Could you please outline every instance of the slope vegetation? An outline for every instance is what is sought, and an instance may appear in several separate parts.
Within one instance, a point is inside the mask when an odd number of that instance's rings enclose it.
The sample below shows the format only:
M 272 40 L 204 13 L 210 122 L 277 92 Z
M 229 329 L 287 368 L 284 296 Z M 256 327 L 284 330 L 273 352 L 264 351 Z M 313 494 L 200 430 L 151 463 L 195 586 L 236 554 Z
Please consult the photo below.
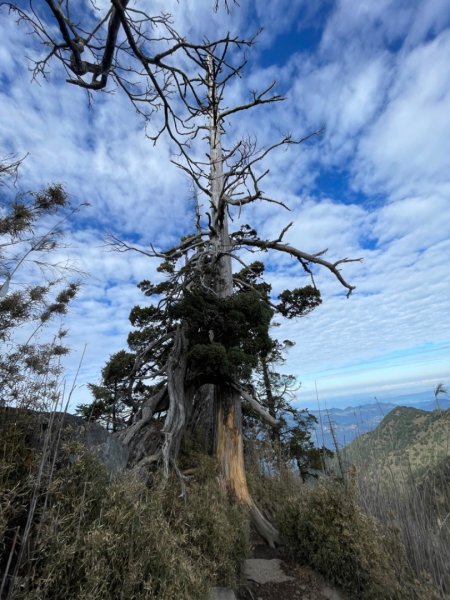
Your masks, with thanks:
M 381 471 L 389 471 L 396 476 L 401 472 L 420 477 L 450 457 L 450 410 L 441 411 L 437 410 L 430 412 L 408 407 L 396 407 L 385 417 L 374 431 L 365 434 L 354 440 L 349 446 L 344 449 L 344 455 L 347 461 L 355 464 L 366 472 L 374 473 Z

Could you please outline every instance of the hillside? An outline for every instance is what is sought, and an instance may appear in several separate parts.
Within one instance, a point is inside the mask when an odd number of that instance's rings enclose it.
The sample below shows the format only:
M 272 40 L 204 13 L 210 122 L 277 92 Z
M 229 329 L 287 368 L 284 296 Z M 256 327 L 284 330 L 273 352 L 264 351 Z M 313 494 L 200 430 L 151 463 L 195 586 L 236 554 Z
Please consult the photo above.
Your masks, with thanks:
M 315 428 L 315 437 L 316 445 L 321 446 L 323 445 L 330 449 L 334 450 L 334 444 L 330 424 L 333 428 L 339 448 L 345 446 L 351 443 L 355 438 L 376 428 L 382 420 L 397 405 L 390 403 L 372 403 L 356 406 L 351 406 L 343 409 L 337 408 L 331 408 L 325 411 L 311 411 L 316 417 L 318 422 Z
M 430 399 L 429 394 L 419 393 L 389 398 L 382 402 L 376 402 L 360 404 L 343 408 L 331 408 L 320 411 L 311 411 L 316 417 L 318 421 L 314 433 L 314 439 L 319 446 L 324 445 L 334 451 L 334 443 L 330 428 L 331 423 L 339 447 L 347 446 L 356 438 L 375 429 L 389 412 L 399 406 L 407 406 L 425 411 L 432 411 L 438 408 L 442 410 L 450 409 L 450 398 L 439 398 L 438 405 L 435 398 Z
M 344 450 L 345 459 L 368 471 L 388 470 L 394 473 L 404 470 L 419 475 L 440 462 L 450 456 L 450 409 L 443 411 L 436 410 L 431 412 L 409 407 L 396 407 L 386 415 L 374 431 L 366 433 L 357 438 L 348 446 Z

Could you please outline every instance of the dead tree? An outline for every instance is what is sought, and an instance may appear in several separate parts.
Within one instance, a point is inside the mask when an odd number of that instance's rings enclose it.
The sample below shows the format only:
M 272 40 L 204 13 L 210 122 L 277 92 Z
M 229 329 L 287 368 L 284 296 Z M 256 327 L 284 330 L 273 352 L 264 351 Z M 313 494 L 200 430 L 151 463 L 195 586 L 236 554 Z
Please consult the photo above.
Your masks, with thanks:
M 155 142 L 164 131 L 176 145 L 182 146 L 192 138 L 193 129 L 180 113 L 180 104 L 189 109 L 190 99 L 199 100 L 196 89 L 197 81 L 189 70 L 189 52 L 201 50 L 206 51 L 216 43 L 248 46 L 252 42 L 228 35 L 219 40 L 192 43 L 179 34 L 174 27 L 171 13 L 151 14 L 128 0 L 110 0 L 109 6 L 102 7 L 90 0 L 81 8 L 76 0 L 48 0 L 38 3 L 29 2 L 0 2 L 0 8 L 5 8 L 16 18 L 18 23 L 28 26 L 47 51 L 42 58 L 34 62 L 32 67 L 33 79 L 48 76 L 52 62 L 60 63 L 67 76 L 65 82 L 86 90 L 90 102 L 95 92 L 109 93 L 114 88 L 125 94 L 135 109 L 145 119 L 148 137 Z M 221 3 L 217 0 L 215 8 Z
M 196 300 L 220 306 L 229 304 L 237 295 L 250 294 L 256 310 L 266 310 L 267 330 L 271 315 L 277 312 L 289 319 L 314 307 L 304 299 L 317 297 L 313 275 L 315 267 L 323 267 L 332 273 L 350 295 L 353 288 L 342 275 L 339 267 L 351 259 L 326 261 L 323 250 L 311 255 L 283 241 L 290 223 L 273 239 L 262 239 L 249 224 L 230 232 L 229 218 L 256 202 L 271 202 L 287 208 L 283 202 L 266 196 L 262 187 L 264 178 L 269 172 L 263 165 L 271 152 L 283 146 L 298 144 L 312 136 L 297 140 L 289 136 L 260 150 L 250 138 L 235 142 L 227 149 L 222 143 L 229 117 L 257 106 L 282 101 L 282 97 L 272 93 L 273 85 L 259 93 L 253 93 L 247 103 L 232 107 L 222 107 L 226 84 L 234 77 L 240 75 L 245 62 L 237 66 L 229 58 L 230 52 L 253 43 L 228 36 L 218 41 L 192 45 L 176 34 L 167 15 L 155 18 L 128 6 L 127 0 L 112 0 L 110 11 L 88 29 L 72 23 L 64 4 L 46 1 L 58 25 L 60 38 L 54 39 L 49 29 L 34 15 L 15 8 L 20 17 L 32 22 L 35 31 L 50 48 L 48 56 L 36 64 L 35 73 L 45 72 L 49 60 L 56 55 L 69 73 L 69 82 L 91 90 L 105 89 L 110 78 L 127 94 L 133 105 L 147 119 L 160 108 L 164 117 L 153 136 L 155 141 L 164 130 L 177 143 L 178 155 L 174 161 L 190 178 L 198 196 L 204 201 L 203 214 L 198 207 L 195 232 L 170 249 L 149 248 L 144 254 L 162 261 L 161 269 L 167 274 L 165 282 L 156 286 L 144 281 L 143 288 L 147 295 L 160 294 L 160 300 L 151 310 L 152 340 L 140 345 L 129 388 L 145 380 L 153 382 L 153 393 L 142 404 L 130 426 L 118 434 L 130 448 L 133 464 L 140 470 L 161 462 L 166 476 L 172 468 L 184 482 L 177 461 L 181 442 L 188 428 L 201 420 L 198 415 L 213 414 L 212 439 L 224 483 L 231 496 L 248 507 L 258 532 L 273 546 L 278 540 L 278 532 L 257 508 L 248 490 L 244 463 L 241 402 L 246 401 L 258 415 L 275 428 L 278 422 L 259 404 L 252 388 L 239 378 L 239 368 L 202 370 L 202 363 L 193 359 L 194 338 L 202 324 L 194 332 L 191 318 L 182 309 L 189 301 L 194 312 Z M 312 280 L 312 286 L 294 289 L 281 294 L 278 301 L 260 292 L 257 284 L 241 275 L 253 267 L 246 263 L 248 253 L 280 252 L 289 255 Z M 213 327 L 201 332 L 201 349 L 207 353 L 220 349 L 216 339 L 218 332 Z M 137 250 L 123 241 L 115 239 L 111 242 L 117 251 Z M 203 143 L 207 145 L 205 161 L 191 149 Z M 164 50 L 151 52 L 158 43 Z M 233 271 L 237 265 L 242 269 L 238 274 Z M 90 60 L 84 60 L 84 54 L 90 54 Z
M 286 243 L 283 239 L 289 225 L 273 240 L 262 240 L 249 225 L 230 232 L 229 221 L 234 212 L 241 212 L 249 204 L 256 202 L 274 202 L 284 207 L 283 203 L 266 196 L 260 185 L 268 172 L 259 166 L 273 150 L 281 146 L 300 143 L 289 136 L 261 151 L 248 139 L 234 144 L 230 150 L 224 149 L 222 139 L 225 129 L 225 119 L 232 114 L 282 100 L 278 95 L 271 95 L 272 86 L 259 94 L 254 94 L 246 104 L 222 110 L 221 103 L 227 82 L 241 71 L 227 63 L 227 48 L 220 44 L 190 53 L 199 69 L 198 82 L 206 91 L 197 106 L 190 104 L 189 119 L 196 124 L 195 136 L 204 130 L 208 146 L 206 162 L 194 159 L 185 148 L 176 164 L 188 174 L 200 195 L 207 200 L 203 219 L 206 224 L 173 248 L 163 251 L 151 248 L 146 252 L 149 256 L 162 259 L 169 275 L 165 283 L 166 296 L 158 305 L 161 310 L 169 314 L 171 305 L 176 305 L 195 288 L 224 301 L 234 296 L 237 290 L 251 291 L 274 312 L 290 317 L 296 316 L 305 288 L 298 288 L 282 295 L 278 304 L 234 272 L 233 263 L 248 269 L 252 267 L 245 263 L 245 250 L 273 251 L 286 253 L 299 263 L 300 270 L 313 277 L 313 266 L 322 266 L 331 272 L 350 294 L 353 288 L 342 276 L 339 266 L 351 260 L 343 259 L 333 262 L 325 260 L 323 251 L 313 254 L 306 253 Z M 161 458 L 167 472 L 171 463 L 175 468 L 181 440 L 188 426 L 198 398 L 214 403 L 214 448 L 227 489 L 234 498 L 247 506 L 258 532 L 272 545 L 278 542 L 278 532 L 261 513 L 251 498 L 247 485 L 244 462 L 241 405 L 242 401 L 248 402 L 253 410 L 272 427 L 277 427 L 277 422 L 259 403 L 252 389 L 230 372 L 219 380 L 214 374 L 199 376 L 190 363 L 189 352 L 193 342 L 189 337 L 187 319 L 165 319 L 167 332 L 153 340 L 149 347 L 144 347 L 137 359 L 136 372 L 157 352 L 158 346 L 169 346 L 168 358 L 163 367 L 155 365 L 154 377 L 164 377 L 164 383 L 142 408 L 133 425 L 120 436 L 131 447 L 138 464 L 146 465 Z M 163 409 L 168 409 L 162 433 L 162 444 L 150 452 L 143 451 L 150 439 L 154 414 Z M 119 252 L 134 249 L 121 240 L 112 240 Z M 198 394 L 204 385 L 213 386 L 213 395 Z M 147 290 L 158 293 L 164 288 L 148 286 Z M 209 330 L 211 350 L 215 334 L 214 330 Z

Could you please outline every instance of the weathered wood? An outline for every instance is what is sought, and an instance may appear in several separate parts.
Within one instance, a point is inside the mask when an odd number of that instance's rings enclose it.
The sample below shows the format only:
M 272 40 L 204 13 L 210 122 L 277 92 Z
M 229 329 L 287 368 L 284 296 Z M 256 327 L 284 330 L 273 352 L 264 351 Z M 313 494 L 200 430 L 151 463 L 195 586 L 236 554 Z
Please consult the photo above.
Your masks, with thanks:
M 241 386 L 235 382 L 232 382 L 231 385 L 239 394 L 250 406 L 267 424 L 276 429 L 280 427 L 281 423 L 268 411 L 259 403 L 255 397 Z
M 259 534 L 272 546 L 279 540 L 279 533 L 265 518 L 255 504 L 249 493 L 245 469 L 242 426 L 241 393 L 225 382 L 215 385 L 215 405 L 216 409 L 215 432 L 215 451 L 226 489 L 234 499 L 248 507 L 253 522 Z M 216 256 L 214 290 L 219 297 L 224 298 L 233 295 L 233 280 L 231 252 L 232 248 L 229 235 L 227 207 L 224 195 L 223 156 L 221 141 L 221 120 L 218 99 L 216 95 L 216 78 L 214 60 L 209 56 L 208 63 L 209 74 L 208 81 L 209 116 L 210 166 L 210 177 L 212 236 Z
M 216 386 L 216 454 L 223 479 L 227 490 L 233 499 L 243 504 L 249 509 L 249 513 L 256 530 L 272 548 L 279 543 L 279 534 L 277 530 L 263 515 L 256 505 L 250 494 L 247 483 L 244 460 L 242 423 L 241 402 L 239 393 L 228 386 Z

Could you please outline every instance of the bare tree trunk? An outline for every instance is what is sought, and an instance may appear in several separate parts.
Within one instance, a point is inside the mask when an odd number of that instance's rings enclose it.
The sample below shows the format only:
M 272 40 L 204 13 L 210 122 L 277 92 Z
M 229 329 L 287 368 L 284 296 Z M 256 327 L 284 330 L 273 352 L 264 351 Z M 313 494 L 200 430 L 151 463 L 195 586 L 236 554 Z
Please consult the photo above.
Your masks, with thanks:
M 178 326 L 173 348 L 168 361 L 168 384 L 169 406 L 164 426 L 162 430 L 164 438 L 162 449 L 164 475 L 167 477 L 169 473 L 169 466 L 171 465 L 177 470 L 177 459 L 181 442 L 190 414 L 191 407 L 190 398 L 185 385 L 186 374 L 187 354 L 186 348 L 187 342 L 183 326 Z
M 244 461 L 241 403 L 240 395 L 230 388 L 225 386 L 216 386 L 216 444 L 215 449 L 224 482 L 228 492 L 232 498 L 248 507 L 251 518 L 257 531 L 272 548 L 279 542 L 279 534 L 275 527 L 264 517 L 254 502 L 248 490 Z
M 279 533 L 262 514 L 253 501 L 248 490 L 244 461 L 241 402 L 240 394 L 227 384 L 219 385 L 215 389 L 216 418 L 215 423 L 215 450 L 225 485 L 231 496 L 248 507 L 253 522 L 259 534 L 273 547 L 279 539 Z M 231 254 L 231 245 L 229 236 L 227 206 L 224 196 L 223 157 L 221 142 L 221 127 L 218 102 L 215 89 L 216 79 L 212 57 L 209 61 L 209 102 L 210 178 L 212 229 L 211 240 L 215 248 L 214 289 L 219 297 L 225 298 L 233 294 L 233 282 Z
M 114 434 L 117 430 L 117 417 L 116 413 L 117 403 L 117 379 L 115 379 L 114 382 L 114 399 L 113 403 L 112 420 L 112 431 Z
M 195 439 L 197 443 L 201 445 L 205 453 L 210 454 L 214 453 L 215 442 L 214 438 L 215 430 L 215 426 L 214 421 L 215 417 L 214 410 L 214 386 L 210 384 L 205 384 L 195 391 L 192 401 L 192 408 L 191 417 L 188 426 L 189 430 L 195 433 Z

